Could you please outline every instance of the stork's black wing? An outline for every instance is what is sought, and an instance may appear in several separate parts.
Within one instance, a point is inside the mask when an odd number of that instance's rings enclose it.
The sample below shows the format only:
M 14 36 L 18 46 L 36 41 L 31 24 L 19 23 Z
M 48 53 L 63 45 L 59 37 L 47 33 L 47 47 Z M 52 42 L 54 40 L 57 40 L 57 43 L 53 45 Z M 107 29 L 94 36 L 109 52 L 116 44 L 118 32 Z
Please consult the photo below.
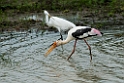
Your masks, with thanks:
M 91 28 L 81 28 L 83 29 L 79 29 L 72 33 L 72 36 L 78 39 L 84 39 L 79 37 L 82 36 L 83 36 L 85 32 L 86 33 L 89 34 L 87 33 L 91 31 Z M 88 34 L 87 38 L 89 36 Z

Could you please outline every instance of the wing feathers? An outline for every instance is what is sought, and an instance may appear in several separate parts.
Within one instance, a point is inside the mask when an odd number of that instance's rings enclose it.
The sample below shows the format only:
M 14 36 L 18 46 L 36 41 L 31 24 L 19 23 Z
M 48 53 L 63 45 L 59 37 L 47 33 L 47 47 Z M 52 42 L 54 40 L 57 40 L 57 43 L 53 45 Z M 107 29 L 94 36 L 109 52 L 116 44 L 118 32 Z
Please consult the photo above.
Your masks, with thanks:
M 80 29 L 79 29 L 72 33 L 72 36 L 78 39 L 82 39 L 88 37 L 90 35 L 87 33 L 91 31 L 91 28 L 82 28 Z

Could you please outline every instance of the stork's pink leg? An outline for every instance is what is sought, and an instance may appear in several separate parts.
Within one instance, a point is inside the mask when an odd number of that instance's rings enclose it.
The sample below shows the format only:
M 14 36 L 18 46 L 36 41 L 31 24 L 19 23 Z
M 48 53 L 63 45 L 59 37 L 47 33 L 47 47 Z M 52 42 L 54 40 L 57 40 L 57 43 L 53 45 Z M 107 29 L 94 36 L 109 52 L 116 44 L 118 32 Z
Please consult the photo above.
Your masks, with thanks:
M 71 53 L 67 59 L 68 61 L 69 59 L 75 51 L 77 40 L 76 38 L 73 49 Z
M 90 46 L 85 39 L 83 39 L 84 41 L 87 45 L 90 52 L 90 58 L 91 56 L 90 63 L 92 61 L 92 57 L 91 48 Z

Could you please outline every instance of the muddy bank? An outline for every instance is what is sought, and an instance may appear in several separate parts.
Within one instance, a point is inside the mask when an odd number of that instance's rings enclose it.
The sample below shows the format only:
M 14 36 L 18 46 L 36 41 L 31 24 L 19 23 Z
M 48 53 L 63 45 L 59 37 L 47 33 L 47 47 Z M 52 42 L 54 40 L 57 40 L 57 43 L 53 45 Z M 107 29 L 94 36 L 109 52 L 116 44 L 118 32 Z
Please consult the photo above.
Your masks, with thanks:
M 119 29 L 124 27 L 124 19 L 123 15 L 119 14 L 116 14 L 111 16 L 107 14 L 103 14 L 99 13 L 95 14 L 85 10 L 86 11 L 69 11 L 65 13 L 66 12 L 56 12 L 58 13 L 51 11 L 49 11 L 51 15 L 61 17 L 71 21 L 74 22 L 77 26 L 82 25 L 86 25 L 98 28 L 105 29 L 111 29 L 111 25 L 114 29 L 115 26 L 117 30 L 119 27 Z M 45 23 L 44 16 L 43 12 L 39 13 L 32 13 L 26 14 L 28 13 L 24 14 L 13 14 L 8 16 L 6 20 L 0 23 L 0 32 L 9 31 L 15 31 L 13 30 L 19 31 L 30 30 L 28 29 L 34 28 L 42 30 L 42 29 L 45 30 L 56 30 L 53 28 L 48 28 Z

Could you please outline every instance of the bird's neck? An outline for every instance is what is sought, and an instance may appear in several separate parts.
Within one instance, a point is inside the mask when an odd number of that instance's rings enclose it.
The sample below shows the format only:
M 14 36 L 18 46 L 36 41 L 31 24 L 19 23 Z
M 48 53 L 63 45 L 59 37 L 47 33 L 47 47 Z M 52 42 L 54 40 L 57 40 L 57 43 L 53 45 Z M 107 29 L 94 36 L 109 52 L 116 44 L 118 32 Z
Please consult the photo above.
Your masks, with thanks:
M 62 40 L 61 43 L 61 45 L 65 45 L 63 44 L 69 43 L 65 40 Z
M 49 20 L 49 16 L 47 15 L 45 15 L 45 21 L 47 24 Z
M 67 39 L 66 40 L 62 40 L 61 43 L 61 45 L 63 45 L 71 41 L 72 40 Z

